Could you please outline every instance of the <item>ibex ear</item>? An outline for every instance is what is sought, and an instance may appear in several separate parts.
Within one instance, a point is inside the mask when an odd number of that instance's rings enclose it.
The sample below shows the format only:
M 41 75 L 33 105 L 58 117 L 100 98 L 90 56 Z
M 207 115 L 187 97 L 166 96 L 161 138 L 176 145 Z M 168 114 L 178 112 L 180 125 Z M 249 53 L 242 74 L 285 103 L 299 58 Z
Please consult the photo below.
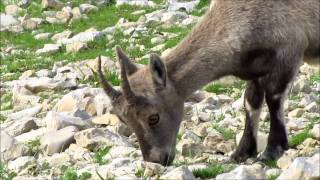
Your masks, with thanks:
M 126 70 L 126 74 L 129 75 L 133 74 L 134 73 L 138 70 L 137 66 L 132 62 L 131 61 L 129 58 L 123 51 L 119 46 L 116 46 L 116 52 L 117 56 L 120 61 L 119 63 L 121 63 L 124 67 Z
M 149 65 L 152 78 L 154 82 L 157 86 L 165 87 L 166 85 L 167 77 L 167 73 L 166 68 L 162 60 L 158 55 L 153 53 L 153 54 L 150 55 L 150 63 Z

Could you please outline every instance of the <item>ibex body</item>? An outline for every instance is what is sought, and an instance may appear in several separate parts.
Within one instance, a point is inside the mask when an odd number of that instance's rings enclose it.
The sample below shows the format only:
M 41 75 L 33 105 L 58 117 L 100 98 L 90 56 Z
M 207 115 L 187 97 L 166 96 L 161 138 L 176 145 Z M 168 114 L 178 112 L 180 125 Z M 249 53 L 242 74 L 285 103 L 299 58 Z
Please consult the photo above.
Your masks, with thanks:
M 214 80 L 227 75 L 233 75 L 248 81 L 245 96 L 246 120 L 244 134 L 240 143 L 232 158 L 238 162 L 242 161 L 257 154 L 257 145 L 256 138 L 258 127 L 258 121 L 262 105 L 265 99 L 270 112 L 270 130 L 267 147 L 261 158 L 266 159 L 276 159 L 288 148 L 288 143 L 285 125 L 283 121 L 283 104 L 288 88 L 304 59 L 309 60 L 319 61 L 320 49 L 319 33 L 320 19 L 320 0 L 235 0 L 215 0 L 200 22 L 194 27 L 193 31 L 166 56 L 161 58 L 153 53 L 150 57 L 150 63 L 148 67 L 138 69 L 123 52 L 120 48 L 116 48 L 121 67 L 122 85 L 122 92 L 115 91 L 107 82 L 102 82 L 107 94 L 113 99 L 114 113 L 118 115 L 121 120 L 134 130 L 138 138 L 144 159 L 148 161 L 156 162 L 167 165 L 174 159 L 176 138 L 180 123 L 183 116 L 183 107 L 185 99 L 198 89 Z

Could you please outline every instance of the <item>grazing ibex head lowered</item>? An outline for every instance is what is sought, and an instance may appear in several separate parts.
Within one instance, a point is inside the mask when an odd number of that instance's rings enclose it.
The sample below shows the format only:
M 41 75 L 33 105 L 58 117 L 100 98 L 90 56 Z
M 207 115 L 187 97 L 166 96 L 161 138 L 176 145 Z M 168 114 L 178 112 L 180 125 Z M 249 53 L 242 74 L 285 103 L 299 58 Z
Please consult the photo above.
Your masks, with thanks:
M 215 0 L 201 20 L 185 38 L 172 50 L 166 55 L 161 58 L 155 54 L 151 54 L 149 66 L 139 69 L 129 59 L 119 47 L 116 48 L 117 54 L 121 69 L 122 91 L 117 91 L 104 79 L 99 62 L 99 72 L 103 88 L 112 100 L 115 114 L 134 131 L 139 141 L 144 160 L 168 165 L 174 159 L 176 138 L 182 118 L 184 101 L 194 92 L 209 83 L 223 76 L 232 75 L 248 81 L 244 97 L 246 118 L 244 134 L 238 147 L 231 157 L 235 161 L 240 162 L 257 155 L 257 136 L 261 109 L 265 98 L 270 114 L 270 132 L 266 149 L 260 159 L 275 159 L 281 156 L 288 147 L 288 142 L 283 114 L 283 105 L 288 90 L 304 59 L 315 59 L 319 63 L 320 51 L 320 17 L 320 0 L 309 0 L 305 1 L 297 0 L 270 0 L 266 1 L 258 0 Z
M 120 64 L 121 70 L 122 90 L 121 92 L 114 89 L 105 79 L 101 70 L 101 61 L 99 56 L 98 63 L 98 72 L 100 76 L 101 83 L 106 93 L 112 100 L 113 108 L 112 113 L 116 114 L 122 122 L 129 126 L 135 133 L 138 139 L 144 160 L 159 163 L 165 165 L 171 164 L 175 156 L 175 148 L 176 138 L 183 112 L 183 104 L 184 100 L 180 98 L 177 95 L 168 78 L 166 68 L 163 62 L 159 56 L 155 54 L 151 54 L 149 68 L 138 69 L 134 63 L 130 61 L 130 60 L 119 47 L 116 47 L 117 56 Z

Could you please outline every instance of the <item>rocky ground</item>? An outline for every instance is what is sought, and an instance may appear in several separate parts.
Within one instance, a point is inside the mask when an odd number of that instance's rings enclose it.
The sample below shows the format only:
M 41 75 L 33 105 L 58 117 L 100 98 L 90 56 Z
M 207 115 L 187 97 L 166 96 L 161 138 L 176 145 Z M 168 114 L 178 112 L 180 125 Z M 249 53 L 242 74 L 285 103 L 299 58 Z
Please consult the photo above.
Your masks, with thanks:
M 246 83 L 233 77 L 226 77 L 215 82 L 196 92 L 185 104 L 185 116 L 180 128 L 176 147 L 177 155 L 172 165 L 167 167 L 143 161 L 136 137 L 125 125 L 120 123 L 117 117 L 109 113 L 110 101 L 98 85 L 95 60 L 98 55 L 102 55 L 102 63 L 109 81 L 115 86 L 119 85 L 119 67 L 115 60 L 114 45 L 120 45 L 136 63 L 142 66 L 148 63 L 148 56 L 150 52 L 166 53 L 182 39 L 199 20 L 207 8 L 209 1 L 205 0 L 187 1 L 176 1 L 118 0 L 114 2 L 110 0 L 81 0 L 77 1 L 37 0 L 2 0 L 1 5 L 1 67 L 1 109 L 0 113 L 1 129 L 1 155 L 0 174 L 2 179 L 64 179 L 69 180 L 84 179 L 196 179 L 313 179 L 320 178 L 320 110 L 319 106 L 320 78 L 319 69 L 306 65 L 302 66 L 285 104 L 285 114 L 289 138 L 290 149 L 278 161 L 256 162 L 252 158 L 241 164 L 231 164 L 227 161 L 240 139 L 244 127 L 243 92 Z M 258 149 L 260 153 L 266 147 L 269 124 L 267 107 L 263 107 L 258 138 Z

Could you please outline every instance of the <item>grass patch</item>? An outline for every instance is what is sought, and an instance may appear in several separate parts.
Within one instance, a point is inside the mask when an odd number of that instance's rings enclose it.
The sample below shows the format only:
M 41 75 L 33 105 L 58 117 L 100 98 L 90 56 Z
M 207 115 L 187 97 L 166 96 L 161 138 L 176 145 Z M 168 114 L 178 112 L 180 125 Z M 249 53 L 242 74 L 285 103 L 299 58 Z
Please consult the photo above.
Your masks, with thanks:
M 2 180 L 12 180 L 17 174 L 15 173 L 10 171 L 2 161 L 0 161 L 0 176 Z
M 319 83 L 320 83 L 320 72 L 317 73 L 312 75 L 311 74 L 310 81 L 312 84 Z
M 105 6 L 101 7 L 100 6 L 98 11 L 88 13 L 87 15 L 89 19 L 81 19 L 70 24 L 68 27 L 70 29 L 75 33 L 83 32 L 84 31 L 92 27 L 97 28 L 95 29 L 101 30 L 107 27 L 115 25 L 121 17 L 122 17 L 132 22 L 134 22 L 138 20 L 140 16 L 141 15 L 132 15 L 132 12 L 139 10 L 144 9 L 144 8 L 136 6 L 124 5 L 117 7 L 116 8 L 115 4 Z M 46 25 L 41 25 L 40 28 L 41 29 L 45 32 L 60 32 L 67 28 L 65 24 L 44 24 Z M 147 7 L 146 11 L 147 13 L 152 11 L 152 9 Z
M 1 111 L 6 110 L 13 109 L 13 106 L 12 93 L 5 93 L 7 94 L 3 94 L 1 97 L 0 103 L 1 101 L 0 109 Z
M 226 93 L 229 94 L 233 91 L 230 88 L 218 83 L 212 83 L 210 84 L 205 87 L 205 91 L 218 94 L 222 94 Z
M 34 38 L 30 31 L 26 31 L 22 33 L 17 34 L 17 33 L 6 31 L 2 31 L 1 33 L 0 31 L 1 41 L 1 46 L 6 46 L 4 45 L 10 44 L 14 45 L 14 47 L 21 49 L 28 49 L 35 50 L 41 48 L 47 43 L 51 43 L 51 41 L 45 40 L 38 40 Z
M 38 138 L 34 140 L 32 140 L 26 143 L 26 145 L 28 148 L 29 153 L 31 156 L 35 156 L 39 154 L 40 150 L 40 144 L 41 146 L 40 139 Z
M 226 85 L 219 83 L 215 82 L 211 83 L 204 87 L 204 90 L 208 92 L 215 93 L 219 95 L 220 94 L 226 94 L 230 95 L 234 93 L 234 88 L 240 89 L 244 89 L 246 84 L 245 81 L 241 80 L 238 81 L 238 82 L 232 85 Z M 241 94 L 240 95 L 241 97 Z
M 270 175 L 272 176 L 268 176 L 267 179 L 270 180 L 276 180 L 279 175 Z
M 262 161 L 262 162 L 269 167 L 274 168 L 278 168 L 277 165 L 277 161 L 275 160 L 266 160 Z
M 159 31 L 162 32 L 178 33 L 178 36 L 175 37 L 166 41 L 165 44 L 165 48 L 171 48 L 175 46 L 190 32 L 192 28 L 192 26 L 185 27 L 173 26 L 172 27 L 166 28 L 160 28 Z
M 78 176 L 76 171 L 75 168 L 71 167 L 68 167 L 63 173 L 62 178 L 61 176 L 61 180 L 85 180 L 90 179 L 92 175 L 90 174 L 92 173 L 87 172 L 83 172 L 82 174 Z
M 99 163 L 97 164 L 102 165 L 108 163 L 107 161 L 102 158 L 108 153 L 112 146 L 108 146 L 100 149 L 99 149 L 96 151 L 93 159 L 94 163 Z
M 291 148 L 294 148 L 300 144 L 304 142 L 304 140 L 306 140 L 308 138 L 312 138 L 312 136 L 309 132 L 309 129 L 306 129 L 301 132 L 294 135 L 290 138 L 289 137 L 289 141 L 288 143 Z
M 211 163 L 209 167 L 201 169 L 196 169 L 192 171 L 193 175 L 197 178 L 203 179 L 214 178 L 218 175 L 222 173 L 230 171 L 234 168 L 233 166 L 217 164 L 218 163 Z
M 219 174 L 223 173 L 224 171 L 224 169 L 222 165 L 215 165 L 202 169 L 196 169 L 192 171 L 193 175 L 197 178 L 205 179 L 208 178 L 213 178 L 217 176 Z
M 212 0 L 200 0 L 200 1 L 199 3 L 191 13 L 192 15 L 197 16 L 202 16 L 204 13 L 204 11 L 202 11 L 203 8 L 209 6 L 211 1 Z
M 235 137 L 235 133 L 231 130 L 224 128 L 221 127 L 217 125 L 213 125 L 214 130 L 215 129 L 220 133 L 221 133 L 225 140 L 227 140 L 234 139 Z

